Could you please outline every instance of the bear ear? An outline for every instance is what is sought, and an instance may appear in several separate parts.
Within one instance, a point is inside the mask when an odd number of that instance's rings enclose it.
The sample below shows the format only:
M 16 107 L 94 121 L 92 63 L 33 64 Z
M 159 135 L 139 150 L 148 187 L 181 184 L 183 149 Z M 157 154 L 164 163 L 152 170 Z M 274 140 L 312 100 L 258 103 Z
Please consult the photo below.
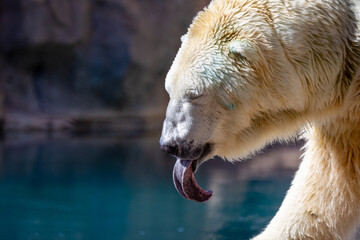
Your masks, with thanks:
M 258 53 L 256 48 L 254 44 L 250 41 L 246 39 L 236 39 L 238 40 L 233 40 L 229 45 L 229 52 L 237 56 L 245 58 L 248 60 L 256 60 L 258 57 Z
M 182 43 L 183 42 L 184 42 L 187 36 L 187 32 L 186 34 L 182 35 L 180 39 Z

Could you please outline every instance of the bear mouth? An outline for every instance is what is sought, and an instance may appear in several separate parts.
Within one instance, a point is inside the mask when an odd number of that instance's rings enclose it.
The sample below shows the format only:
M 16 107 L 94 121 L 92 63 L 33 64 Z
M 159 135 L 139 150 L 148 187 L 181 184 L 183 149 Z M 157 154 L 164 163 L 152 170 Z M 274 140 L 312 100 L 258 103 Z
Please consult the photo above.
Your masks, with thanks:
M 206 159 L 205 157 L 209 155 L 212 149 L 212 144 L 206 144 L 203 149 L 201 154 L 199 158 L 193 160 L 189 160 L 178 158 L 174 166 L 173 173 L 173 181 L 176 188 L 180 195 L 189 200 L 192 200 L 198 202 L 203 202 L 209 200 L 211 197 L 213 192 L 210 190 L 204 190 L 198 185 L 196 180 L 194 174 L 201 163 Z

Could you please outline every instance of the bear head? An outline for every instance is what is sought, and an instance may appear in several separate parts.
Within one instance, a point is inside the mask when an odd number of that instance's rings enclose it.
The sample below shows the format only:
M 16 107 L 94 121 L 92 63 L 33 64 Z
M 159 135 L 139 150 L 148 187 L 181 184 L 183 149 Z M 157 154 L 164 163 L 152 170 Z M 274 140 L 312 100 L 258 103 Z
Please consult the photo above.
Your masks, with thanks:
M 180 193 L 186 198 L 203 201 L 212 195 L 208 192 L 201 192 L 192 175 L 199 165 L 208 159 L 217 156 L 230 160 L 246 157 L 275 138 L 288 138 L 297 134 L 293 129 L 298 129 L 305 124 L 309 115 L 310 103 L 316 102 L 317 106 L 330 101 L 331 94 L 322 94 L 334 87 L 334 82 L 323 83 L 323 79 L 335 79 L 341 66 L 334 64 L 340 62 L 343 56 L 332 49 L 322 51 L 322 57 L 327 60 L 320 64 L 318 68 L 313 68 L 318 58 L 314 49 L 304 46 L 312 39 L 304 39 L 307 34 L 297 34 L 297 22 L 292 22 L 294 28 L 289 28 L 280 35 L 274 27 L 274 22 L 267 8 L 259 5 L 261 1 L 212 1 L 208 8 L 198 14 L 182 39 L 182 44 L 168 73 L 165 82 L 165 87 L 170 97 L 162 132 L 160 143 L 163 150 L 176 156 L 179 160 L 174 169 L 174 181 Z M 315 38 L 313 47 L 319 42 Z M 317 110 L 312 108 L 311 115 Z M 313 96 L 319 96 L 317 102 Z M 289 55 L 290 49 L 293 55 Z

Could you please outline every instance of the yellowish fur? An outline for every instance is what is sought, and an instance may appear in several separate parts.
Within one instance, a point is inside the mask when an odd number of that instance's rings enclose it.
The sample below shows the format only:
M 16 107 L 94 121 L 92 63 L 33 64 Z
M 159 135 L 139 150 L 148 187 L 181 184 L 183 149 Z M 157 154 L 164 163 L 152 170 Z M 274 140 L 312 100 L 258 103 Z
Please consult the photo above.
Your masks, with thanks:
M 315 239 L 313 240 L 349 239 L 359 223 L 360 209 L 360 38 L 358 21 L 360 4 L 355 1 L 344 0 L 214 0 L 204 11 L 200 12 L 191 25 L 166 80 L 166 88 L 172 100 L 182 104 L 190 94 L 201 95 L 207 104 L 189 101 L 197 109 L 206 109 L 201 116 L 212 133 L 210 138 L 204 140 L 214 143 L 214 154 L 231 160 L 251 154 L 275 139 L 289 139 L 305 129 L 309 138 L 303 160 L 284 201 L 278 212 L 263 233 L 253 239 L 256 240 Z M 229 52 L 229 43 L 237 39 L 245 39 L 253 44 L 257 52 L 257 57 L 253 59 L 244 59 Z M 230 105 L 235 109 L 226 109 Z

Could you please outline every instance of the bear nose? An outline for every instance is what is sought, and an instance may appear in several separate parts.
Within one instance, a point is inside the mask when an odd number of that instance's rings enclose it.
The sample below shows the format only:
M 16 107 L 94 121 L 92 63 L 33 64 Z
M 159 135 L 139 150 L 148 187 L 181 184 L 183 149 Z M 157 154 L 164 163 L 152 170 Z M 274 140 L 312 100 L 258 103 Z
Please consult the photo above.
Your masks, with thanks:
M 177 145 L 172 145 L 174 146 L 168 145 L 160 145 L 160 149 L 165 152 L 166 152 L 175 156 L 177 156 L 179 152 L 179 149 Z

